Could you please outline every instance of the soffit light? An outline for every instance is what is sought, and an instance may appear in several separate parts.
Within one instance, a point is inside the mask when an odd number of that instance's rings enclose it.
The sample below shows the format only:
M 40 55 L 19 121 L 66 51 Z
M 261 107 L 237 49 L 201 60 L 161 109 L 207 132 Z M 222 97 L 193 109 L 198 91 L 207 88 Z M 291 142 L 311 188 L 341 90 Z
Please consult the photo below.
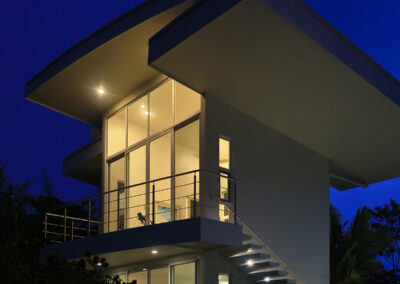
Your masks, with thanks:
M 269 282 L 270 280 L 270 278 L 269 277 L 265 277 L 264 280 L 265 282 Z
M 98 88 L 97 91 L 97 92 L 100 96 L 104 94 L 105 92 L 106 91 L 102 88 Z
M 253 265 L 253 261 L 251 260 L 249 260 L 245 263 L 249 266 L 252 266 Z
M 151 253 L 154 254 L 158 254 L 158 251 L 156 250 L 152 250 Z

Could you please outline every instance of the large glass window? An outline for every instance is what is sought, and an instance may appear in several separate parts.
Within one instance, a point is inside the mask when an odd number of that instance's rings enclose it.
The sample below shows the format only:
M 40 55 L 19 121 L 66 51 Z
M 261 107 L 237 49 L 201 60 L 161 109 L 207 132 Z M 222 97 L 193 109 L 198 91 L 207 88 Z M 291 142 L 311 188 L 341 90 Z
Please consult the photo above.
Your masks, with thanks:
M 175 81 L 175 105 L 176 103 L 175 118 L 176 122 L 181 121 L 187 118 L 200 111 L 201 97 L 198 93 Z
M 144 184 L 142 185 L 134 186 L 129 188 L 129 193 L 128 206 L 129 210 L 128 221 L 128 228 L 138 227 L 146 224 L 147 217 L 146 214 L 146 185 Z M 142 183 L 146 181 L 146 146 L 143 146 L 131 152 L 128 155 L 128 179 L 129 185 L 134 185 Z
M 195 269 L 195 263 L 193 262 L 191 263 L 184 264 L 180 265 L 172 266 L 173 284 L 194 284 L 196 283 L 195 274 L 196 276 Z
M 194 204 L 198 205 L 199 191 L 199 177 L 196 173 L 196 197 L 194 193 L 194 175 L 186 175 L 172 180 L 167 179 L 148 184 L 131 187 L 130 186 L 147 181 L 171 176 L 171 175 L 199 169 L 199 120 L 195 120 L 194 115 L 200 113 L 201 95 L 173 80 L 168 80 L 156 88 L 131 102 L 106 120 L 107 157 L 111 157 L 112 161 L 108 161 L 108 186 L 105 191 L 116 190 L 104 196 L 104 210 L 105 232 L 137 227 L 154 223 L 160 223 L 189 218 L 196 216 Z M 115 160 L 116 154 L 124 157 L 119 160 Z M 153 206 L 153 187 L 154 193 L 155 204 Z
M 168 133 L 150 143 L 150 180 L 153 180 L 171 176 L 171 134 Z M 152 215 L 154 207 L 155 220 L 151 220 L 156 223 L 162 223 L 171 221 L 171 179 L 165 179 L 151 184 L 150 195 L 151 208 L 150 209 Z M 155 203 L 153 206 L 153 190 L 154 192 L 154 197 Z
M 151 134 L 155 133 L 168 127 L 172 125 L 173 121 L 173 81 L 169 80 L 156 89 L 150 93 L 150 110 L 149 114 L 150 118 L 150 130 Z
M 148 96 L 145 96 L 131 104 L 127 107 L 128 111 L 128 145 L 132 145 L 148 136 L 148 118 L 149 114 L 148 101 Z
M 175 132 L 175 174 L 183 173 L 199 169 L 199 121 L 197 120 L 185 126 Z M 194 174 L 188 174 L 181 176 L 175 178 L 175 211 L 177 220 L 186 219 L 196 216 L 195 211 L 194 203 L 195 185 L 196 187 L 196 203 L 198 199 L 199 188 L 198 184 L 199 178 L 198 173 Z M 196 174 L 196 184 L 194 184 L 195 176 Z
M 169 282 L 169 267 L 165 267 L 165 268 L 154 269 L 150 270 L 150 280 L 151 284 L 168 284 Z
M 108 119 L 107 129 L 108 131 L 107 150 L 108 156 L 110 156 L 125 149 L 126 145 L 126 113 L 125 108 Z
M 128 283 L 132 283 L 135 279 L 137 284 L 148 284 L 148 271 L 140 271 L 138 272 L 129 272 L 128 275 Z M 167 281 L 166 284 L 168 283 Z

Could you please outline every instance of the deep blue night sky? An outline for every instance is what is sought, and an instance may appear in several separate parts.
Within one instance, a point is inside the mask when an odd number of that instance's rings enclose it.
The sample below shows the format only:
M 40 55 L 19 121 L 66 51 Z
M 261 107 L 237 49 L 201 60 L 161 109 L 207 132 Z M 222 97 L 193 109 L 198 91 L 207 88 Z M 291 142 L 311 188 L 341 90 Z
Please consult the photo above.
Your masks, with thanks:
M 79 1 L 75 0 L 61 1 L 37 0 L 39 1 L 0 1 L 0 25 L 2 40 L 0 47 L 1 73 L 1 118 L 0 163 L 8 162 L 8 175 L 15 181 L 22 181 L 30 178 L 39 179 L 45 167 L 52 180 L 56 194 L 65 200 L 73 200 L 96 192 L 95 188 L 62 176 L 61 163 L 63 157 L 90 141 L 89 126 L 25 100 L 24 99 L 24 86 L 25 82 L 68 48 L 132 7 L 141 1 L 120 0 L 116 1 L 94 0 Z M 396 0 L 377 1 L 373 0 L 304 0 L 316 11 L 400 81 L 400 1 Z M 363 205 L 373 206 L 382 204 L 392 198 L 400 202 L 400 178 L 369 186 L 367 189 L 355 189 L 345 192 L 331 191 L 331 202 L 337 206 L 346 218 L 351 218 L 357 208 Z M 39 185 L 31 187 L 32 192 L 37 192 Z

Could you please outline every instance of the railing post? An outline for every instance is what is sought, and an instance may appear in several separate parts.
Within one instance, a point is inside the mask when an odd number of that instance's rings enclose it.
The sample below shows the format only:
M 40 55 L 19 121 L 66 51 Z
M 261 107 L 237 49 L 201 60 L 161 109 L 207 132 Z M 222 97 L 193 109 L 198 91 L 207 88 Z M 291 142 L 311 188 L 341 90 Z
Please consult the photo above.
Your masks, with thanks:
M 89 200 L 88 207 L 88 236 L 92 235 L 91 234 L 91 200 Z
M 236 194 L 237 186 L 237 182 L 238 181 L 234 180 L 233 184 L 234 206 L 234 224 L 237 224 L 237 192 Z
M 153 201 L 152 206 L 152 220 L 154 226 L 155 223 L 155 185 L 153 181 L 152 192 L 152 203 Z
M 47 221 L 48 217 L 46 213 L 45 215 L 45 226 L 44 235 L 46 240 L 47 236 L 47 223 L 48 219 Z
M 74 220 L 71 220 L 71 240 L 74 240 Z
M 196 190 L 196 186 L 197 180 L 196 173 L 194 173 L 194 197 L 193 195 L 194 199 L 193 203 L 194 209 L 193 208 L 194 216 L 193 216 L 195 219 L 196 215 L 196 206 L 197 208 L 196 201 L 196 194 L 197 196 Z
M 66 242 L 67 226 L 67 221 L 66 223 L 67 219 L 67 209 L 65 206 L 64 211 L 64 242 Z

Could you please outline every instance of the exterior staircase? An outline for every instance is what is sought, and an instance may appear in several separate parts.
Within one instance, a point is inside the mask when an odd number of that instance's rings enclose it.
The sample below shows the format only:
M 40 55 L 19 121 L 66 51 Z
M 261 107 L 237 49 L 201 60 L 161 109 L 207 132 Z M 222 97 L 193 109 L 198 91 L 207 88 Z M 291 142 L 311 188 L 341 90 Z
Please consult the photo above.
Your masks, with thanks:
M 221 255 L 229 259 L 232 264 L 236 266 L 238 271 L 248 279 L 248 281 L 255 283 L 286 284 L 305 284 L 305 282 L 298 276 L 274 253 L 263 242 L 260 238 L 259 238 L 237 217 L 237 223 L 243 227 L 243 242 L 241 247 L 232 247 L 221 250 Z

